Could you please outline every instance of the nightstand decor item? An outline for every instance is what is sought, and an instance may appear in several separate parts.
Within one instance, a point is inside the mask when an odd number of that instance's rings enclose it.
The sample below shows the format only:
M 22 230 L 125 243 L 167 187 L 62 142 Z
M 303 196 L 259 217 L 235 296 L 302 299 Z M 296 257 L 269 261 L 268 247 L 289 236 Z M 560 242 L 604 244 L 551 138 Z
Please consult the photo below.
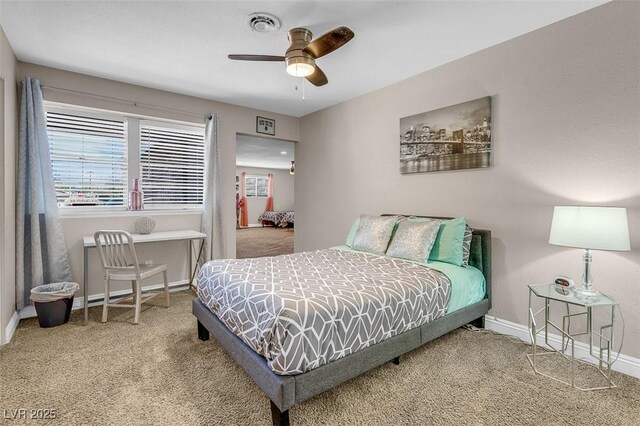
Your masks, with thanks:
M 148 216 L 141 216 L 136 220 L 135 225 L 135 229 L 138 234 L 150 234 L 154 229 L 156 224 L 155 220 Z
M 560 275 L 555 278 L 554 283 L 557 285 L 567 288 L 573 288 L 575 284 L 573 280 L 569 277 L 564 276 Z
M 592 288 L 591 264 L 592 260 L 591 250 L 620 251 L 630 251 L 630 243 L 626 208 L 612 207 L 565 206 L 555 206 L 549 240 L 549 244 L 583 249 L 584 271 L 582 283 L 582 287 L 576 290 L 578 294 L 585 296 L 594 296 L 599 293 Z

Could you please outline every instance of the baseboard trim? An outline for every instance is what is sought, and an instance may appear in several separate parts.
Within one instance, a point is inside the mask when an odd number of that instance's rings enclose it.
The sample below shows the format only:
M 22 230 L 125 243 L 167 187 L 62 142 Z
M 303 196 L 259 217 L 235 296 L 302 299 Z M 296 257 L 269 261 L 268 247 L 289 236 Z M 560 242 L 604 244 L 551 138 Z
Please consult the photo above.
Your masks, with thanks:
M 5 329 L 5 341 L 1 342 L 0 346 L 4 345 L 10 342 L 16 330 L 20 320 L 19 312 L 15 311 L 12 316 Z
M 184 290 L 188 288 L 189 280 L 183 280 L 169 283 L 170 292 L 175 292 Z M 37 316 L 34 305 L 30 305 L 19 311 L 19 319 L 31 318 Z M 89 295 L 89 306 L 101 305 L 104 301 L 104 293 Z M 72 310 L 84 309 L 84 297 L 75 297 Z M 158 290 L 163 288 L 164 284 L 153 284 L 155 285 L 143 286 L 141 291 L 145 292 Z M 132 290 L 111 291 L 111 298 L 124 296 L 132 294 Z M 10 340 L 8 337 L 7 342 Z
M 532 344 L 529 334 L 528 326 L 519 324 L 492 316 L 485 315 L 485 328 L 500 334 L 508 335 L 519 339 L 528 344 Z M 640 359 L 623 354 L 619 354 L 617 361 L 612 366 L 612 370 L 620 372 L 640 379 Z M 575 348 L 575 357 L 596 365 L 598 361 L 589 354 L 589 345 L 585 343 L 576 341 Z M 549 333 L 549 341 L 556 347 L 560 347 L 562 341 L 561 336 Z

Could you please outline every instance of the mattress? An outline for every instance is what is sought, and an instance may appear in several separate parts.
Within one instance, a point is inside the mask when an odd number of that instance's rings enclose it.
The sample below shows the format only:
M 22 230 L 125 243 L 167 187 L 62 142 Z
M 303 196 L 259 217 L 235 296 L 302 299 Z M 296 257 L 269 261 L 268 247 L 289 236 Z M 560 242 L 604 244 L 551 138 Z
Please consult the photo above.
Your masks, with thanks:
M 451 282 L 445 273 L 413 262 L 365 253 L 333 249 L 326 249 L 281 256 L 249 259 L 215 260 L 204 265 L 199 274 L 197 287 L 198 297 L 227 327 L 257 353 L 265 357 L 269 366 L 278 375 L 293 375 L 303 373 L 446 315 L 451 292 Z

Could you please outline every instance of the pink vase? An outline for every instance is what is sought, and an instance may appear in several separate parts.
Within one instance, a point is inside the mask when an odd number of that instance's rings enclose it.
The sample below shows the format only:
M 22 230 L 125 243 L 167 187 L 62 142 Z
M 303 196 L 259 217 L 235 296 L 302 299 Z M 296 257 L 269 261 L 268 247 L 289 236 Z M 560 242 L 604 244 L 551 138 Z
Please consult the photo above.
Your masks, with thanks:
M 139 178 L 132 178 L 132 189 L 129 193 L 128 202 L 128 210 L 133 211 L 138 211 L 144 209 L 144 200 L 143 196 L 144 196 L 143 192 L 139 188 Z

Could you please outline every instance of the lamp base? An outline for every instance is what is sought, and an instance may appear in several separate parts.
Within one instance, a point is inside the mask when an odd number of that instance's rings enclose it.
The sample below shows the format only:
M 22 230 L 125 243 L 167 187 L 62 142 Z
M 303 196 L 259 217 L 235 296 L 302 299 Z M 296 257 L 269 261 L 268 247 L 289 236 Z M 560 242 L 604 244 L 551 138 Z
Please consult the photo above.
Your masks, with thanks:
M 582 287 L 576 290 L 577 294 L 586 298 L 591 297 L 597 296 L 600 292 L 594 290 L 592 286 L 591 266 L 592 258 L 590 249 L 584 249 L 583 253 L 584 269 L 583 280 Z
M 590 287 L 588 288 L 582 287 L 575 289 L 576 294 L 580 296 L 587 297 L 594 297 L 600 295 L 600 292 L 595 290 Z

